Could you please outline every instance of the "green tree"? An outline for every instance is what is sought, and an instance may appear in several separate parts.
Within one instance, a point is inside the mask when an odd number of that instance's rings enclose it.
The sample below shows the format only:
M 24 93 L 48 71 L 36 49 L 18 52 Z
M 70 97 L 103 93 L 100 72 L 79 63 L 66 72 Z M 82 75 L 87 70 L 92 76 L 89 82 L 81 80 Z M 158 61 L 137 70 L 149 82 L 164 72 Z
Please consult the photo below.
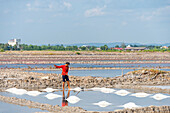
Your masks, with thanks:
M 126 47 L 125 43 L 122 43 L 121 46 L 121 48 L 126 48 Z
M 102 51 L 103 50 L 108 50 L 109 49 L 107 45 L 102 46 L 100 47 Z
M 116 45 L 115 48 L 119 48 L 119 45 Z
M 33 45 L 29 45 L 28 48 L 28 50 L 33 50 L 34 46 Z
M 51 45 L 49 43 L 47 49 L 51 50 L 49 49 L 51 49 Z
M 90 51 L 91 49 L 91 51 L 96 49 L 96 47 L 95 46 L 91 46 L 89 49 Z
M 78 50 L 78 47 L 77 46 L 73 46 L 73 50 Z
M 48 47 L 45 45 L 43 45 L 41 46 L 42 50 L 47 50 Z
M 132 47 L 138 47 L 136 44 Z
M 16 44 L 15 46 L 14 44 L 13 49 L 16 50 L 18 49 Z
M 83 50 L 87 50 L 87 47 L 83 46 L 81 46 L 80 49 Z
M 4 50 L 9 50 L 9 44 L 4 44 Z

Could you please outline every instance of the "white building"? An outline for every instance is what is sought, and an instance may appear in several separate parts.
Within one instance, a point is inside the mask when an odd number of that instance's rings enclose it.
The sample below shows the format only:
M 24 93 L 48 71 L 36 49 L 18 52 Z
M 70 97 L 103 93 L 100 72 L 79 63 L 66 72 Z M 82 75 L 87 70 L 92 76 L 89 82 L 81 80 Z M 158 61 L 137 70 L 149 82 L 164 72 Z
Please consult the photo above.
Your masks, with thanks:
M 98 47 L 97 49 L 96 47 L 96 50 L 100 50 L 102 49 Z
M 128 45 L 127 47 L 126 45 L 126 48 L 130 48 L 131 46 L 132 45 Z
M 8 41 L 8 44 L 12 46 L 17 45 L 18 49 L 19 47 L 20 42 L 21 44 L 21 39 L 12 39 Z
M 168 49 L 168 47 L 166 46 L 162 46 L 161 49 Z

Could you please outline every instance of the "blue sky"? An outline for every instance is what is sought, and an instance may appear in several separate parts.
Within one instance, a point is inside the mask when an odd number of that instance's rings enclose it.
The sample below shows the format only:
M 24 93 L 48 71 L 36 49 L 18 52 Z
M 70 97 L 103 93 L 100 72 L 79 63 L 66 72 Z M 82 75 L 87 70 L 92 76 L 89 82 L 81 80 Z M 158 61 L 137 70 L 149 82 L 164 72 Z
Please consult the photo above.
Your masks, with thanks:
M 22 39 L 22 43 L 33 44 L 63 44 L 86 43 L 101 43 L 124 42 L 141 43 L 145 44 L 150 43 L 170 43 L 170 0 L 0 0 L 0 43 L 6 43 L 9 39 L 14 38 L 18 38 Z

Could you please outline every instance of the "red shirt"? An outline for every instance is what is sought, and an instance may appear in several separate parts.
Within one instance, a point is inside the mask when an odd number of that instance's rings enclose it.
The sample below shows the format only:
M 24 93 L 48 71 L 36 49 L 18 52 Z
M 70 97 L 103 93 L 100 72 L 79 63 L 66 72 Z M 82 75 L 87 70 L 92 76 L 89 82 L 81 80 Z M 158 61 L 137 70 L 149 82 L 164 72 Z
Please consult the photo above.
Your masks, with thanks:
M 60 65 L 62 66 L 56 66 L 56 68 L 62 68 L 62 75 L 68 75 L 69 65 L 68 67 L 64 65 Z

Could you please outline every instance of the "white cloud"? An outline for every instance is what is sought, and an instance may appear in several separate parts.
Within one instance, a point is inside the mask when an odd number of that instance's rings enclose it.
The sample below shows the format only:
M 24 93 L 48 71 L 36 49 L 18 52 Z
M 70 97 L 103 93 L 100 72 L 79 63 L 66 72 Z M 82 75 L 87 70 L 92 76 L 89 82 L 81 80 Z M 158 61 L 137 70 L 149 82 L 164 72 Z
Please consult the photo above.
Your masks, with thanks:
M 31 11 L 29 10 L 33 10 L 33 8 L 31 4 L 29 3 L 26 4 L 28 10 Z
M 27 23 L 33 23 L 35 21 L 32 19 L 28 19 L 24 21 Z
M 121 11 L 125 13 L 131 13 L 135 11 L 131 9 L 125 9 Z
M 31 4 L 29 3 L 26 4 L 27 7 L 31 7 Z
M 149 13 L 142 14 L 139 18 L 141 18 L 139 19 L 143 21 L 147 21 L 151 20 L 156 16 L 164 15 L 168 14 L 169 16 L 170 12 L 170 6 L 165 6 L 167 7 L 159 8 L 156 10 Z
M 121 24 L 122 26 L 126 26 L 128 23 L 125 21 L 124 20 Z
M 8 9 L 3 11 L 4 14 L 7 14 L 11 11 Z
M 143 15 L 145 14 L 141 15 L 140 18 L 139 16 L 140 20 L 144 21 L 148 21 L 152 19 L 153 17 L 153 15 L 147 16 L 149 15 Z
M 12 25 L 16 25 L 16 22 L 12 22 Z
M 87 17 L 100 16 L 105 14 L 105 12 L 103 12 L 103 8 L 104 9 L 107 7 L 105 6 L 101 8 L 96 8 L 90 9 L 85 11 L 84 15 Z
M 63 4 L 66 8 L 70 9 L 72 6 L 73 5 L 67 2 L 64 2 Z
M 52 6 L 54 5 L 50 4 L 48 5 L 49 9 L 52 9 L 54 7 Z
M 54 0 L 48 0 L 50 1 L 46 0 L 48 1 L 35 0 L 34 2 L 28 3 L 26 5 L 28 11 L 55 11 L 53 10 L 57 11 L 61 11 L 66 9 L 70 9 L 72 6 L 72 4 L 68 2 L 61 2 Z

